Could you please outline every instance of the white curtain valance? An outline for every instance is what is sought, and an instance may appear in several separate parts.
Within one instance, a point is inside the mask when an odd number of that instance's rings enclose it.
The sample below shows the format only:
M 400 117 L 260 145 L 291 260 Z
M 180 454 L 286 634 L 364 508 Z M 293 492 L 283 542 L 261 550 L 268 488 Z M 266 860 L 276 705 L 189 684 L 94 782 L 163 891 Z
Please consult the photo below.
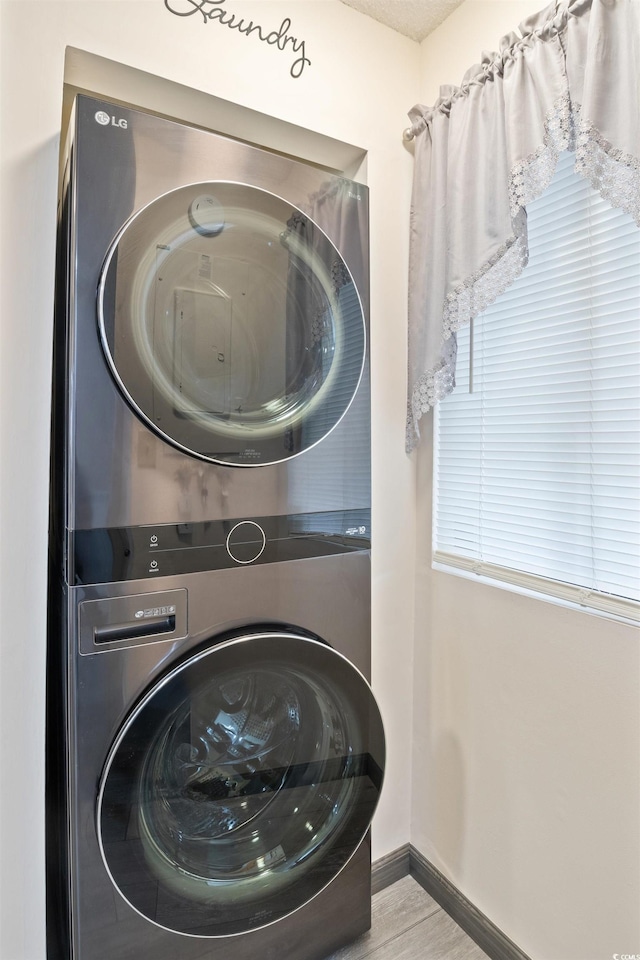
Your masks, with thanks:
M 434 108 L 416 106 L 410 113 L 416 148 L 411 217 L 409 295 L 409 383 L 407 450 L 413 449 L 419 436 L 418 423 L 421 415 L 452 390 L 455 382 L 456 331 L 493 302 L 519 276 L 528 259 L 526 205 L 544 191 L 552 179 L 560 151 L 575 150 L 575 167 L 609 203 L 628 212 L 640 227 L 640 3 L 636 0 L 557 0 L 502 39 L 499 53 L 487 53 L 467 72 L 460 87 L 442 87 Z

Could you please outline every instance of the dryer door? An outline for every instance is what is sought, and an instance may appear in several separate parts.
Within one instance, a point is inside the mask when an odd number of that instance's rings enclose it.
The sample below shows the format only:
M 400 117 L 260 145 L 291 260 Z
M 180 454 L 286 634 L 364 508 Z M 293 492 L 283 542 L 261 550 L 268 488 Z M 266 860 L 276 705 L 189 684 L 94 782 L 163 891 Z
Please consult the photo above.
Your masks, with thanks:
M 116 381 L 137 414 L 166 439 L 187 452 L 211 461 L 247 466 L 284 461 L 315 444 L 337 425 L 349 406 L 360 381 L 365 357 L 365 325 L 360 300 L 348 268 L 332 242 L 308 216 L 272 193 L 240 183 L 208 182 L 183 187 L 161 196 L 133 216 L 117 236 L 106 258 L 99 285 L 98 310 L 103 347 Z
M 109 755 L 101 781 L 97 809 L 99 839 L 104 862 L 116 887 L 133 908 L 157 925 L 180 934 L 207 937 L 227 936 L 263 927 L 296 910 L 325 888 L 347 863 L 366 834 L 378 800 L 384 764 L 384 736 L 379 711 L 366 680 L 349 661 L 319 641 L 285 633 L 267 632 L 234 638 L 200 652 L 172 670 L 149 691 L 125 723 Z

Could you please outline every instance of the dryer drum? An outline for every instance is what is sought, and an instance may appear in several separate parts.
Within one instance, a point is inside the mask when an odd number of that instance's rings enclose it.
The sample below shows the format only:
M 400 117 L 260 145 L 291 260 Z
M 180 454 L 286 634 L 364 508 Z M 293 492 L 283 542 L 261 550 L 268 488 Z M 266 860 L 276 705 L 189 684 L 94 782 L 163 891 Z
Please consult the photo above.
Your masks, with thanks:
M 102 342 L 113 376 L 135 411 L 145 422 L 173 444 L 206 460 L 243 465 L 280 461 L 311 447 L 335 427 L 350 405 L 361 378 L 365 356 L 365 330 L 361 302 L 349 271 L 336 247 L 308 215 L 272 193 L 243 183 L 219 181 L 189 185 L 166 193 L 135 213 L 124 225 L 107 254 L 100 279 L 98 309 Z
M 227 936 L 264 926 L 296 910 L 323 889 L 347 863 L 366 833 L 377 802 L 384 763 L 384 739 L 379 714 L 367 682 L 348 660 L 321 642 L 287 634 L 267 633 L 225 641 L 189 658 L 152 687 L 124 725 L 109 756 L 102 779 L 98 808 L 98 827 L 103 858 L 114 883 L 133 908 L 158 925 L 178 933 L 195 936 Z

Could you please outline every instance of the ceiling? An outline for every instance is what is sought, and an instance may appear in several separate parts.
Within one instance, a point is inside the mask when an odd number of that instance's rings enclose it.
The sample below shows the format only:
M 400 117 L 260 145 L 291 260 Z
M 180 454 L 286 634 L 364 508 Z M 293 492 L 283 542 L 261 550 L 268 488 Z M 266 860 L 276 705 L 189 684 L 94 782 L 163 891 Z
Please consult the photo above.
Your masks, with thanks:
M 444 20 L 464 0 L 340 0 L 345 4 L 363 13 L 414 40 L 420 42 Z

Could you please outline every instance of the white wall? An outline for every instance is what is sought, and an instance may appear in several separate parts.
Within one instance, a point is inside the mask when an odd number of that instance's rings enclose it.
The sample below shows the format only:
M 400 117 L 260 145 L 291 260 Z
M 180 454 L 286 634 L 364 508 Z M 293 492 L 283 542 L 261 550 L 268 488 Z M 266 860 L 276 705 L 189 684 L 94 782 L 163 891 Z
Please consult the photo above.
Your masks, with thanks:
M 334 0 L 237 0 L 233 9 L 275 30 L 286 16 L 292 18 L 291 32 L 305 41 L 310 64 L 298 80 L 288 74 L 293 57 L 218 24 L 172 16 L 160 0 L 4 0 L 0 3 L 2 55 L 2 279 L 0 283 L 2 369 L 2 574 L 0 806 L 0 960 L 45 960 L 43 810 L 46 569 L 49 409 L 57 170 L 65 46 L 79 48 L 321 134 L 310 142 L 290 127 L 286 133 L 316 160 L 341 154 L 325 138 L 335 138 L 366 151 L 366 178 L 371 190 L 371 219 L 374 554 L 373 676 L 375 689 L 385 715 L 390 752 L 387 785 L 374 830 L 374 856 L 378 857 L 405 843 L 409 836 L 411 687 L 414 499 L 412 468 L 403 453 L 407 228 L 412 160 L 400 137 L 418 86 L 419 46 Z M 189 116 L 192 96 L 206 113 L 208 108 L 200 96 L 131 74 L 132 102 L 147 103 L 165 95 L 169 112 Z M 223 132 L 237 132 L 234 109 L 211 102 L 212 125 Z M 286 129 L 257 118 L 253 140 L 275 146 Z
M 640 637 L 636 628 L 430 569 L 431 489 L 431 420 L 428 416 L 418 460 L 418 551 L 415 664 L 412 840 L 416 847 L 534 960 L 608 960 L 616 953 L 637 953 L 640 943 Z M 479 60 L 481 49 L 496 50 L 500 37 L 542 6 L 539 0 L 468 0 L 422 44 L 422 103 L 433 103 L 441 84 L 459 84 L 466 69 Z

